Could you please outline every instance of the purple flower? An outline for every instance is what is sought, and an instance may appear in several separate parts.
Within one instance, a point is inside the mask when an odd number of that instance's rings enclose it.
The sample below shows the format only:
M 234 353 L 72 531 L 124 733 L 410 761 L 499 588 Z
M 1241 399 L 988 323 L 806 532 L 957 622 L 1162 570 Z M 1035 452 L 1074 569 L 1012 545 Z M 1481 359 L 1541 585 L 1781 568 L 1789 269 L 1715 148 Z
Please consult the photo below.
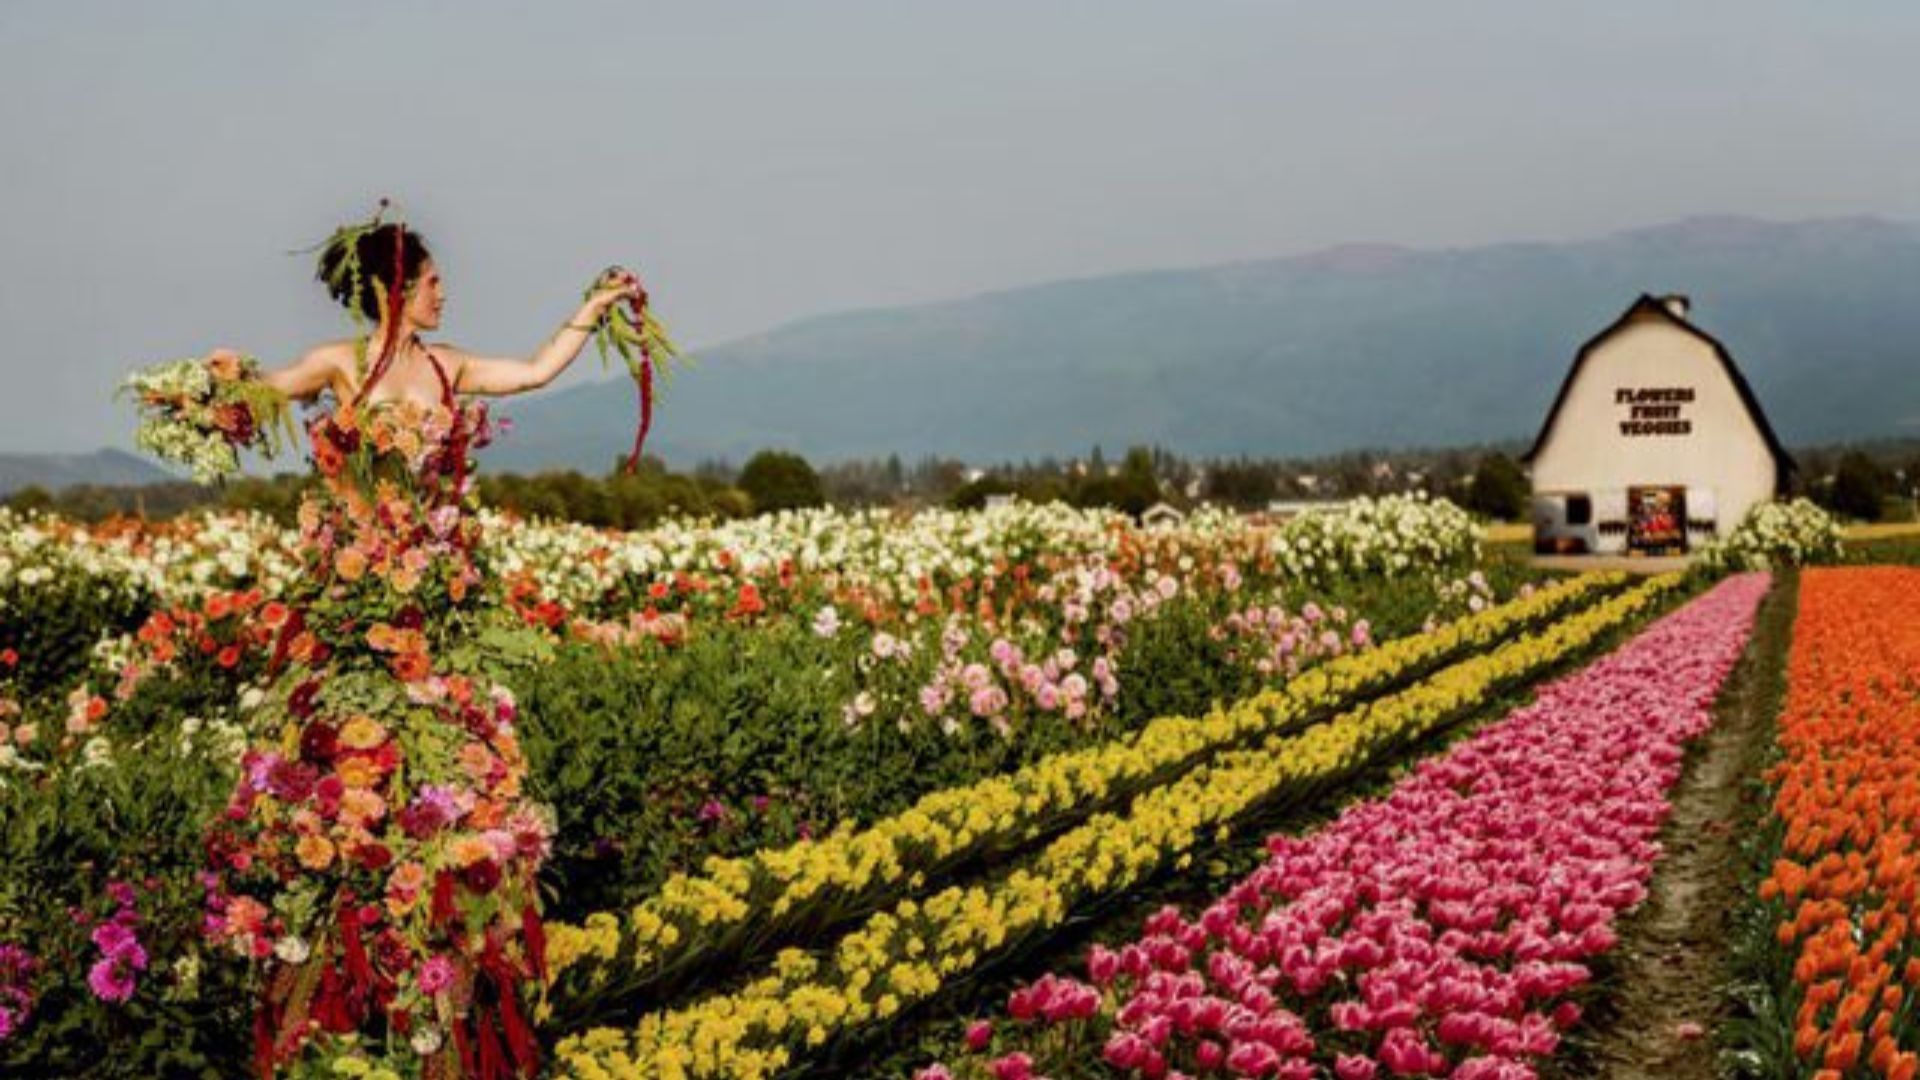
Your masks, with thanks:
M 429 959 L 422 965 L 419 976 L 419 985 L 422 992 L 432 995 L 437 994 L 451 985 L 454 980 L 454 970 L 452 962 L 445 955 L 436 955 Z
M 9 1039 L 29 1020 L 34 1000 L 29 992 L 28 981 L 39 966 L 37 959 L 17 944 L 0 945 L 0 1044 Z
M 91 940 L 105 955 L 112 957 L 130 948 L 139 948 L 132 930 L 117 922 L 107 922 L 96 927 L 91 934 Z
M 704 823 L 714 823 L 724 820 L 727 816 L 728 811 L 724 804 L 716 799 L 710 798 L 702 804 L 697 813 L 698 820 Z
M 135 988 L 133 970 L 118 959 L 110 957 L 96 962 L 89 971 L 88 980 L 89 987 L 98 1000 L 115 1003 L 122 1003 L 130 999 Z

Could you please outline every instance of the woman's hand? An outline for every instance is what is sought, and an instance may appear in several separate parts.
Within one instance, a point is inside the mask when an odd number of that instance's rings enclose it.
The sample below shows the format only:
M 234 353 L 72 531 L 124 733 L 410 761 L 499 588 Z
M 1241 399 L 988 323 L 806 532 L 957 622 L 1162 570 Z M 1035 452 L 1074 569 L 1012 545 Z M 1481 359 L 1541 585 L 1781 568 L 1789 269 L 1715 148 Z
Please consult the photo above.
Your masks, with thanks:
M 608 269 L 601 277 L 588 302 L 596 318 L 603 316 L 612 307 L 623 300 L 643 298 L 643 294 L 637 275 L 623 268 L 615 266 Z

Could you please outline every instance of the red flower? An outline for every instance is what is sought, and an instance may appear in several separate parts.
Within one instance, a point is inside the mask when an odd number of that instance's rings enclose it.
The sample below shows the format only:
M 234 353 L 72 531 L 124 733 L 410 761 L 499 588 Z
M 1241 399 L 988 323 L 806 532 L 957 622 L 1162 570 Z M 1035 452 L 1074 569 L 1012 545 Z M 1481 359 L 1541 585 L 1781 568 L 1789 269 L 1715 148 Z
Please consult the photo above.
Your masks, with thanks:
M 499 884 L 501 877 L 500 867 L 493 859 L 483 859 L 466 868 L 462 874 L 465 884 L 476 893 L 483 895 L 491 893 Z
M 335 757 L 338 751 L 337 732 L 333 725 L 321 720 L 316 720 L 309 723 L 303 728 L 300 739 L 300 748 L 301 756 L 309 761 L 322 762 L 329 761 Z
M 276 797 L 288 802 L 303 802 L 312 794 L 317 780 L 317 771 L 311 764 L 296 763 L 283 760 L 274 765 L 268 775 L 268 788 Z
M 728 614 L 728 618 L 744 618 L 763 613 L 766 607 L 755 585 L 751 581 L 741 585 L 737 601 Z

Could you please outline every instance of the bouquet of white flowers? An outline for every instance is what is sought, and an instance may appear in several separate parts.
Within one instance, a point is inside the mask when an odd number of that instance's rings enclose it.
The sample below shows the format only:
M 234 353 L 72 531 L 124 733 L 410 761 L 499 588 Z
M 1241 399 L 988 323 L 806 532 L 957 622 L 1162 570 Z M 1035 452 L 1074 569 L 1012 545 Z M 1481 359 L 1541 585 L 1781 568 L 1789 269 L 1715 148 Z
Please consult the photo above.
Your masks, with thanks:
M 190 358 L 157 364 L 137 371 L 123 383 L 122 392 L 136 397 L 141 417 L 135 445 L 164 459 L 188 467 L 196 481 L 204 483 L 225 479 L 239 471 L 239 449 L 250 447 L 270 457 L 282 446 L 281 435 L 295 435 L 287 400 L 281 393 L 258 379 L 259 362 L 222 348 L 203 358 Z

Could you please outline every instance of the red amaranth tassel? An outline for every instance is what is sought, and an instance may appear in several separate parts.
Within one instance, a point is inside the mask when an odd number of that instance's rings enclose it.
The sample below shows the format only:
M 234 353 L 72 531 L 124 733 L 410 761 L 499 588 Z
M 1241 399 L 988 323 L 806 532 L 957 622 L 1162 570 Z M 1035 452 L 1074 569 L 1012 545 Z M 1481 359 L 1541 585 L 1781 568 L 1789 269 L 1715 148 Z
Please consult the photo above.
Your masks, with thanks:
M 474 1020 L 477 1038 L 477 1067 L 476 1076 L 481 1080 L 509 1080 L 510 1076 L 506 1068 L 505 1056 L 494 1027 L 489 1021 L 484 1009 L 475 1007 Z
M 533 1034 L 520 1013 L 512 982 L 499 983 L 501 1020 L 508 1047 L 518 1068 L 518 1075 L 529 1078 L 536 1076 L 539 1059 L 537 1045 Z
M 382 344 L 381 354 L 373 366 L 367 379 L 355 397 L 356 404 L 366 400 L 372 388 L 388 370 L 394 357 L 394 348 L 397 343 L 400 317 L 405 288 L 404 271 L 404 242 L 406 230 L 403 224 L 394 223 L 393 280 L 388 291 L 387 332 Z
M 273 1009 L 270 1003 L 264 1000 L 255 1009 L 253 1022 L 254 1064 L 259 1080 L 272 1080 L 274 1069 L 274 1051 L 271 1014 Z
M 349 1004 L 349 987 L 336 967 L 330 965 L 322 970 L 319 986 L 310 1009 L 311 1017 L 319 1023 L 322 1029 L 334 1033 L 345 1033 L 356 1029 L 357 1023 Z M 297 1045 L 302 1032 L 289 1033 L 289 1041 Z
M 344 991 L 345 1011 L 356 1027 L 365 1018 L 367 1002 L 372 988 L 373 974 L 361 937 L 361 930 L 357 913 L 350 902 L 343 905 L 340 912 L 343 956 L 347 979 Z
M 476 1074 L 473 1041 L 468 1032 L 468 1022 L 456 1019 L 452 1024 L 455 1046 L 460 1060 L 462 1077 L 472 1077 Z
M 533 904 L 528 904 L 522 911 L 522 932 L 525 945 L 534 975 L 542 981 L 546 979 L 546 943 L 543 924 L 538 912 Z
M 650 354 L 643 349 L 639 373 L 636 381 L 640 400 L 640 419 L 633 448 L 626 463 L 625 471 L 630 474 L 636 471 L 652 421 L 653 403 L 653 372 Z
M 301 609 L 293 608 L 276 638 L 274 649 L 268 668 L 269 676 L 277 674 L 284 662 L 292 641 L 304 628 L 304 615 Z
M 454 899 L 455 882 L 451 872 L 442 870 L 436 873 L 431 909 L 431 922 L 437 927 L 446 927 L 451 925 L 458 914 Z

